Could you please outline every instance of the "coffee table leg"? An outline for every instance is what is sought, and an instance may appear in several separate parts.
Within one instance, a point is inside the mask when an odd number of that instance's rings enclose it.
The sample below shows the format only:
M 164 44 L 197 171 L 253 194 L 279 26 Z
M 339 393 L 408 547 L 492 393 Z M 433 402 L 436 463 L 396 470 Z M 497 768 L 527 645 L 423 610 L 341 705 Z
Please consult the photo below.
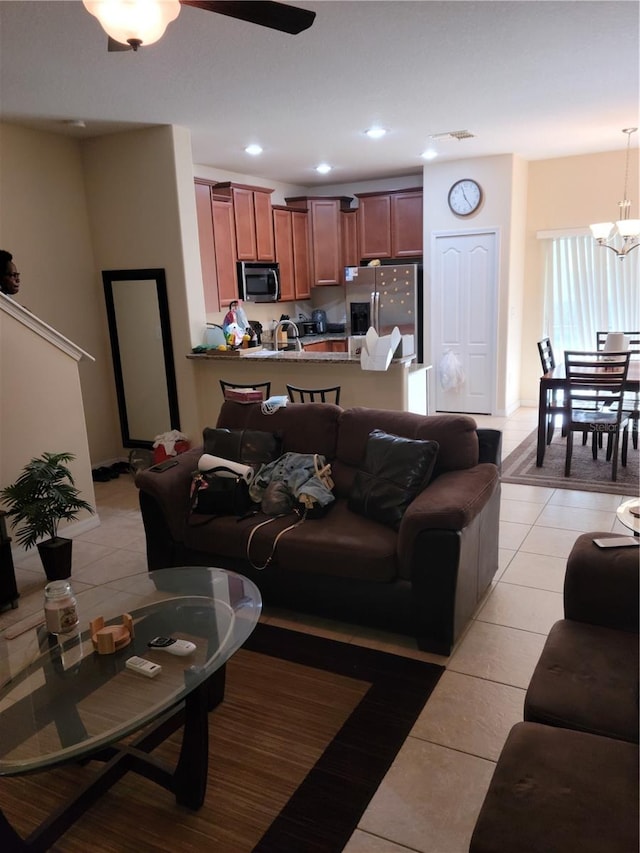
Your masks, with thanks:
M 0 849 L 9 853 L 19 853 L 22 851 L 27 851 L 29 848 L 20 836 L 16 832 L 10 824 L 2 812 L 0 810 Z
M 201 684 L 186 697 L 183 737 L 180 755 L 174 774 L 174 789 L 177 803 L 195 810 L 199 809 L 203 804 L 206 792 L 209 759 L 208 716 L 210 708 L 221 701 L 224 695 L 225 667 L 223 666 L 212 676 Z

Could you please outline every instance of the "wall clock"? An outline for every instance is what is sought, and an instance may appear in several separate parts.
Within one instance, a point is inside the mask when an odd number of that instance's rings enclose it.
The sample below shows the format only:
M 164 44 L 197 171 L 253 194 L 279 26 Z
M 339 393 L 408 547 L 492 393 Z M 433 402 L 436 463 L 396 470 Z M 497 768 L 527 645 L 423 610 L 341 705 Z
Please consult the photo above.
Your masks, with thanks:
M 467 216 L 475 212 L 481 204 L 483 196 L 481 187 L 475 180 L 469 179 L 462 179 L 453 184 L 449 190 L 448 199 L 448 203 L 451 210 L 454 214 L 461 216 Z

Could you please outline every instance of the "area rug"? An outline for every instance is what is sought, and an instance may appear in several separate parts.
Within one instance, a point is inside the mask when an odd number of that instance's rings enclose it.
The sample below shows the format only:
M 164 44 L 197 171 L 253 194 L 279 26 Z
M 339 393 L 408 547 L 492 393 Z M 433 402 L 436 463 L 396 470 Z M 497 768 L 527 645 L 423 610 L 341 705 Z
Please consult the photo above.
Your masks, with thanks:
M 623 467 L 619 462 L 616 482 L 611 481 L 611 462 L 607 462 L 605 448 L 599 451 L 597 460 L 593 461 L 591 444 L 583 445 L 579 434 L 574 437 L 570 478 L 564 476 L 566 441 L 561 435 L 560 430 L 556 430 L 551 444 L 546 447 L 543 465 L 539 469 L 536 465 L 537 439 L 536 429 L 506 458 L 502 465 L 501 482 L 565 489 L 573 489 L 631 496 L 637 495 L 639 491 L 639 466 L 640 450 L 633 450 L 631 438 L 629 444 L 627 467 Z
M 197 813 L 176 805 L 171 793 L 132 773 L 126 775 L 67 831 L 52 849 L 61 853 L 164 853 L 214 851 L 222 853 L 340 853 L 445 669 L 440 666 L 260 623 L 246 644 L 228 663 L 225 701 L 209 715 L 210 755 L 207 793 L 204 805 Z M 93 772 L 91 762 L 27 776 L 0 779 L 0 807 L 23 838 Z M 177 759 L 181 733 L 176 733 L 152 754 L 170 763 Z

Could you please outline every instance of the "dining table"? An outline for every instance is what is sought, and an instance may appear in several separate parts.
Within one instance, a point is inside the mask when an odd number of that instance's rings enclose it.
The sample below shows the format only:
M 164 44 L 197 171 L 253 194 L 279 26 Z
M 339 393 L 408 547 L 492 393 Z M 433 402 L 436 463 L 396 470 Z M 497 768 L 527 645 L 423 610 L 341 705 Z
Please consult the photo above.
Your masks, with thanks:
M 553 395 L 549 392 L 568 389 L 564 362 L 558 364 L 540 377 L 539 398 L 539 409 L 537 439 L 537 447 L 536 464 L 538 468 L 543 466 L 546 444 L 546 427 L 547 417 L 550 412 L 550 401 Z M 640 360 L 632 359 L 629 363 L 627 378 L 625 382 L 625 392 L 640 393 Z M 563 398 L 567 399 L 566 392 Z

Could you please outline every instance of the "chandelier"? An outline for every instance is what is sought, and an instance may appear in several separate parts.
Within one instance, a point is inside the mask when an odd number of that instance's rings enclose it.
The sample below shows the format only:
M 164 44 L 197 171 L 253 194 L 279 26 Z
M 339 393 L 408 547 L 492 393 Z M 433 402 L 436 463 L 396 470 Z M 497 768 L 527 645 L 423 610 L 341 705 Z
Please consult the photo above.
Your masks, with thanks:
M 610 249 L 622 260 L 631 250 L 638 247 L 640 234 L 640 219 L 630 219 L 631 202 L 627 197 L 627 189 L 629 169 L 630 142 L 631 136 L 639 128 L 626 128 L 621 131 L 627 135 L 627 142 L 625 172 L 624 193 L 623 200 L 619 202 L 620 216 L 618 222 L 604 222 L 590 225 L 592 235 L 600 246 Z M 623 240 L 622 247 L 617 249 L 611 242 L 619 235 Z
M 83 0 L 83 4 L 88 11 L 97 18 L 107 35 L 117 42 L 130 45 L 134 51 L 143 44 L 148 45 L 158 41 L 163 35 L 168 24 L 178 16 L 180 9 L 179 0 Z

